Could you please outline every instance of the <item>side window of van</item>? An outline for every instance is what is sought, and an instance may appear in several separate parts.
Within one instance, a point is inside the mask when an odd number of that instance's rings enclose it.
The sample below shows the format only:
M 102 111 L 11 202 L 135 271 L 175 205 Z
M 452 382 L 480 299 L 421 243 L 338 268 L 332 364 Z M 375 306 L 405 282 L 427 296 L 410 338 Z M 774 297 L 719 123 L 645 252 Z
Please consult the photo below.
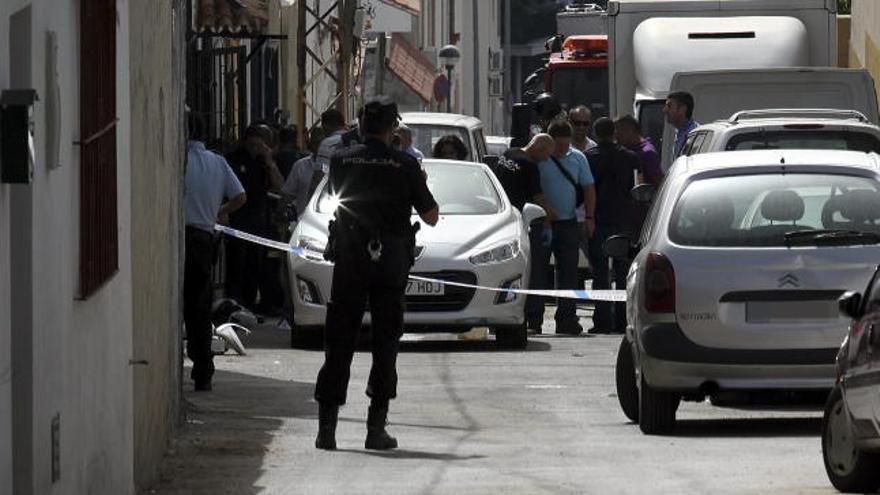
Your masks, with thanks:
M 476 156 L 473 157 L 473 160 L 479 162 L 488 154 L 485 138 L 482 129 L 475 129 L 473 132 L 473 138 L 476 142 Z
M 699 144 L 699 149 L 696 150 L 694 154 L 705 153 L 710 152 L 712 144 L 714 135 L 713 131 L 704 131 L 704 137 L 703 141 Z
M 697 138 L 700 133 L 692 133 L 687 136 L 681 152 L 681 156 L 690 156 L 694 147 Z
M 684 156 L 691 156 L 695 154 L 699 153 L 702 145 L 706 139 L 707 132 L 699 132 L 693 134 L 689 136 L 683 149 L 682 154 Z

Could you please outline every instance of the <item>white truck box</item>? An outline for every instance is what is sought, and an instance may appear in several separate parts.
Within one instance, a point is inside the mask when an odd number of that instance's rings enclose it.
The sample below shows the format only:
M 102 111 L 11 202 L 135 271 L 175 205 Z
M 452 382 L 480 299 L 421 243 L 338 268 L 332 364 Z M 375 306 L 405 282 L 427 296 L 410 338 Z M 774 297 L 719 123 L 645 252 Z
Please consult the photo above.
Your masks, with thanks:
M 656 140 L 662 133 L 662 103 L 669 91 L 673 74 L 684 71 L 784 67 L 826 67 L 836 65 L 836 0 L 611 0 L 607 11 L 610 75 L 610 103 L 612 116 L 632 113 L 645 124 L 647 134 Z M 650 133 L 652 125 L 656 134 Z

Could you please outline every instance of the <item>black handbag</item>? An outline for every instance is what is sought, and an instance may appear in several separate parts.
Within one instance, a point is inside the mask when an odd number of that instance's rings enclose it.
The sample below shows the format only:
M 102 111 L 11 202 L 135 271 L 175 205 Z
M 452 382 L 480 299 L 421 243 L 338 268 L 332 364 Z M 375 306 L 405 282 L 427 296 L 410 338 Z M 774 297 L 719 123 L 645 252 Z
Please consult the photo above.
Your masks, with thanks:
M 584 195 L 583 186 L 582 188 L 568 171 L 567 171 L 556 157 L 551 155 L 551 158 L 560 171 L 570 184 L 574 187 L 576 195 L 576 208 L 581 206 L 584 202 Z

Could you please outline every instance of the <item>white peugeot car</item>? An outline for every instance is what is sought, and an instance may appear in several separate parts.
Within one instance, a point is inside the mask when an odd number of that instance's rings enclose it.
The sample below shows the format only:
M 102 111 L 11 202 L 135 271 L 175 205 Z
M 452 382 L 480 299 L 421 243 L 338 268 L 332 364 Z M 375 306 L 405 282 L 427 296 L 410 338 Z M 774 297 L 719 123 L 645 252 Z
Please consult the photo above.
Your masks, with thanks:
M 503 289 L 527 288 L 529 269 L 529 246 L 527 229 L 530 222 L 545 215 L 544 210 L 535 205 L 526 205 L 522 214 L 511 205 L 499 182 L 488 167 L 480 163 L 427 159 L 423 163 L 428 179 L 428 186 L 440 206 L 440 219 L 436 227 L 423 227 L 416 236 L 416 262 L 410 274 L 426 278 Z M 494 329 L 498 345 L 523 349 L 528 342 L 524 318 L 525 297 L 507 292 L 495 292 L 422 281 L 410 281 L 406 290 L 405 332 L 465 332 L 475 327 L 489 327 Z M 323 259 L 328 233 L 327 227 L 337 204 L 328 192 L 325 181 L 313 198 L 293 233 L 290 244 L 304 251 L 301 255 L 290 254 L 289 272 L 294 308 L 292 344 L 321 333 L 325 320 L 327 298 L 330 294 L 333 265 Z M 367 313 L 363 322 L 369 326 L 370 319 Z
M 681 158 L 674 165 L 656 197 L 640 239 L 631 247 L 629 238 L 611 238 L 605 247 L 612 256 L 635 255 L 627 280 L 627 330 L 619 351 L 616 374 L 619 400 L 625 414 L 647 433 L 664 433 L 673 428 L 679 400 L 700 400 L 726 392 L 747 393 L 780 390 L 820 391 L 832 388 L 835 378 L 834 359 L 849 322 L 839 315 L 837 300 L 845 291 L 859 290 L 867 284 L 880 257 L 880 159 L 874 154 L 843 151 L 775 151 L 710 153 Z

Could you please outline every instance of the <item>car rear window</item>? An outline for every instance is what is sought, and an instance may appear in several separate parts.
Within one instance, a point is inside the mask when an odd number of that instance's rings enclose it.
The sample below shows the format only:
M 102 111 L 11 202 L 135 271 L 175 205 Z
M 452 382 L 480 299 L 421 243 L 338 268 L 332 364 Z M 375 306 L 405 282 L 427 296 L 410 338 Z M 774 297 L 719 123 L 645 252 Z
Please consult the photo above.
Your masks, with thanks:
M 785 235 L 789 232 L 821 229 L 862 231 L 880 233 L 880 183 L 870 178 L 835 174 L 776 173 L 729 176 L 692 181 L 678 198 L 669 225 L 669 237 L 676 244 L 691 246 L 745 247 L 754 246 L 785 246 Z
M 724 149 L 728 151 L 742 150 L 791 149 L 844 150 L 866 152 L 880 152 L 880 140 L 870 133 L 850 131 L 814 130 L 786 130 L 782 131 L 756 132 L 740 134 L 732 137 Z
M 435 125 L 417 124 L 406 123 L 413 130 L 413 145 L 427 157 L 432 157 L 434 145 L 443 137 L 449 135 L 454 135 L 461 139 L 468 151 L 468 156 L 466 160 L 471 161 L 475 160 L 467 128 L 463 127 Z

